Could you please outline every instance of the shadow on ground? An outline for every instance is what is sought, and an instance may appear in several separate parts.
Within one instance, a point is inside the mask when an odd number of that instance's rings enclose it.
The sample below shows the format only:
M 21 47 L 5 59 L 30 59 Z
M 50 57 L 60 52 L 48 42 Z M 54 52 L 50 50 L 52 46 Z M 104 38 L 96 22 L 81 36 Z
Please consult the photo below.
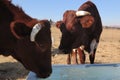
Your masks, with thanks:
M 23 66 L 21 63 L 17 62 L 7 62 L 3 63 L 0 63 L 0 80 L 15 80 L 25 78 L 27 76 L 28 72 Z

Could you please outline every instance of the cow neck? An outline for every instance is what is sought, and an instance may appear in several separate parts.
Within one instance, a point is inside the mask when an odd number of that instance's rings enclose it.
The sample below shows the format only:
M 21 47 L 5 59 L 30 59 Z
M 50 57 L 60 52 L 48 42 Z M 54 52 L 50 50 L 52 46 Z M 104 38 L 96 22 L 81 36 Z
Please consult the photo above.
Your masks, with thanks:
M 5 0 L 0 0 L 0 22 L 2 23 L 3 22 L 12 21 L 14 16 L 13 15 L 9 9 L 7 7 L 5 3 Z
M 14 20 L 21 20 L 25 22 L 28 22 L 32 20 L 32 18 L 23 12 L 25 11 L 21 10 L 23 9 L 18 6 L 13 5 L 11 2 L 12 1 L 4 0 L 3 1 L 6 6 L 11 12 L 14 16 Z

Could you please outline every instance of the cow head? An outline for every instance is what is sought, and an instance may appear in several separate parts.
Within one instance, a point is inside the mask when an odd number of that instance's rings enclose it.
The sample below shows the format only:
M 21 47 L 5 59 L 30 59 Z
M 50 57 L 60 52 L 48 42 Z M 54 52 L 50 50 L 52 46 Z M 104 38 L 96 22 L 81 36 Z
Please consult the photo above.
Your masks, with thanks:
M 15 47 L 15 53 L 11 55 L 23 64 L 27 69 L 36 73 L 38 77 L 44 78 L 48 77 L 51 73 L 52 72 L 51 63 L 51 40 L 50 23 L 46 20 L 42 20 L 38 22 L 32 27 L 29 26 L 24 23 L 16 21 L 11 23 L 11 30 L 14 36 L 16 37 L 17 41 Z
M 83 28 L 89 28 L 93 25 L 94 21 L 94 17 L 90 15 L 92 14 L 86 11 L 78 11 L 77 10 L 76 15 L 78 18 Z
M 68 10 L 64 13 L 63 18 L 63 22 L 65 23 L 67 30 L 74 30 L 76 26 L 79 26 L 83 28 L 89 28 L 93 25 L 94 21 L 94 17 L 92 16 L 90 12 L 86 11 L 76 11 L 72 10 Z
M 60 49 L 64 52 L 67 53 L 65 52 L 69 53 L 71 51 L 73 42 L 75 42 L 77 37 L 80 36 L 81 32 L 82 34 L 82 29 L 88 28 L 92 28 L 90 27 L 92 26 L 94 22 L 94 18 L 93 17 L 89 12 L 85 11 L 80 11 L 68 10 L 64 13 L 63 17 L 63 21 L 58 21 L 56 24 L 57 28 L 61 28 L 60 29 L 62 33 L 62 37 L 60 42 L 59 49 Z
M 70 52 L 71 48 L 71 45 L 70 45 L 72 42 L 71 43 L 72 39 L 71 34 L 66 28 L 65 23 L 64 25 L 63 21 L 59 21 L 56 23 L 56 27 L 59 28 L 62 34 L 61 41 L 60 40 L 59 50 L 60 50 L 66 54 Z

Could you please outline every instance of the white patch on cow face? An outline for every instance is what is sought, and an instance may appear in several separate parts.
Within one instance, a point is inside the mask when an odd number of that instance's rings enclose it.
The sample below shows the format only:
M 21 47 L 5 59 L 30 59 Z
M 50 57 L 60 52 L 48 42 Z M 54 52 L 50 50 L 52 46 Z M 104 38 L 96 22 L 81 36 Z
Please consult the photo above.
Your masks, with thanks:
M 35 25 L 32 29 L 30 36 L 30 39 L 32 42 L 35 41 L 35 38 L 38 33 L 41 29 L 42 27 L 40 23 L 39 23 L 35 24 Z
M 91 15 L 91 13 L 87 11 L 76 11 L 76 16 L 78 17 L 82 16 Z
M 96 49 L 98 44 L 96 41 L 96 39 L 93 39 L 90 45 L 90 50 L 91 48 L 90 54 L 93 54 L 94 53 L 94 49 Z
M 79 48 L 82 50 L 84 50 L 85 46 L 83 45 L 82 44 Z
M 76 52 L 77 49 L 73 49 L 73 52 Z

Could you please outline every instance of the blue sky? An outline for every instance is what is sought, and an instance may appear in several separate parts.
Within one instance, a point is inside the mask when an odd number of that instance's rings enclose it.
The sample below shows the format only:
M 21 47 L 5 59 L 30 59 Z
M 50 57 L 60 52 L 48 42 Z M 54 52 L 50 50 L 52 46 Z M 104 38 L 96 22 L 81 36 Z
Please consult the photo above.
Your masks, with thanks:
M 83 3 L 87 1 L 88 0 L 12 0 L 12 2 L 16 5 L 18 5 L 22 7 L 22 8 L 25 12 L 26 13 L 32 17 L 34 18 L 41 19 L 52 19 L 53 21 L 57 21 L 62 19 L 63 13 L 67 10 L 77 10 Z M 120 25 L 120 0 L 90 0 L 94 3 L 95 3 L 98 9 L 101 16 L 102 22 L 104 26 L 119 25 Z

